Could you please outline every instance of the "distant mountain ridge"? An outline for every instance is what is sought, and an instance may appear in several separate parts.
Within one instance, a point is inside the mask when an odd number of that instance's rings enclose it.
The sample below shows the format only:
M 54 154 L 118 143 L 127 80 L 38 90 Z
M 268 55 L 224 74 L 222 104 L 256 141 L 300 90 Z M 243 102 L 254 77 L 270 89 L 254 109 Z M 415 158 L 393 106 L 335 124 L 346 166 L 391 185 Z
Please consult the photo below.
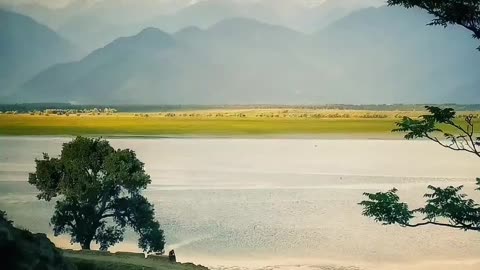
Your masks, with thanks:
M 55 66 L 44 71 L 21 87 L 14 99 L 23 102 L 71 102 L 87 104 L 304 104 L 441 103 L 480 103 L 480 95 L 472 94 L 479 85 L 480 69 L 480 53 L 474 49 L 478 46 L 467 32 L 459 28 L 438 28 L 424 26 L 431 19 L 428 15 L 417 10 L 406 10 L 400 8 L 382 7 L 359 10 L 310 36 L 281 26 L 273 25 L 246 18 L 228 18 L 205 29 L 191 26 L 172 35 L 154 28 L 149 28 L 134 36 L 118 39 L 101 49 L 95 51 L 80 61 Z
M 186 27 L 195 26 L 205 29 L 222 20 L 234 17 L 242 17 L 287 27 L 302 32 L 312 32 L 326 26 L 330 23 L 347 15 L 351 12 L 360 8 L 379 4 L 382 0 L 328 0 L 320 4 L 310 7 L 300 0 L 262 0 L 256 1 L 234 0 L 205 0 L 199 1 L 181 0 L 169 1 L 147 0 L 104 0 L 100 1 L 71 1 L 69 5 L 59 9 L 49 9 L 38 4 L 13 4 L 5 7 L 31 17 L 47 25 L 88 53 L 104 46 L 120 36 L 132 36 L 147 27 L 155 27 L 170 33 L 174 33 Z
M 76 51 L 74 46 L 47 27 L 34 21 L 29 17 L 0 9 L 0 95 L 8 93 L 10 89 L 27 80 L 37 73 L 54 64 L 72 60 Z

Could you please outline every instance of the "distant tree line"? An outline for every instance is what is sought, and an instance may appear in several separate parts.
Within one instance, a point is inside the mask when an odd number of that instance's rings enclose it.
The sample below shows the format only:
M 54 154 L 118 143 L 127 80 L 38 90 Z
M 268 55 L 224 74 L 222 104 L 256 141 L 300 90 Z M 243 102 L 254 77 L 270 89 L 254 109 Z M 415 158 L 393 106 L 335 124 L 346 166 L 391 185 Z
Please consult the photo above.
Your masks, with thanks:
M 99 115 L 104 114 L 109 115 L 113 114 L 117 112 L 117 110 L 112 108 L 108 108 L 102 109 L 95 108 L 93 109 L 46 109 L 42 111 L 35 110 L 26 112 L 23 113 L 27 113 L 31 115 L 43 115 L 47 116 L 52 115 L 65 115 L 67 116 L 75 114 L 76 115 L 84 114 L 95 115 Z M 14 115 L 20 113 L 17 111 L 6 111 L 4 112 L 0 111 L 0 114 L 7 114 Z
M 0 112 L 14 111 L 18 113 L 28 113 L 34 111 L 56 110 L 61 111 L 75 110 L 79 111 L 92 110 L 96 109 L 101 110 L 110 109 L 114 109 L 119 112 L 154 112 L 163 111 L 167 112 L 169 111 L 190 110 L 205 109 L 213 107 L 211 106 L 189 105 L 110 105 L 82 105 L 66 103 L 23 103 L 21 104 L 0 104 Z
M 340 104 L 314 105 L 284 105 L 280 104 L 262 105 L 112 105 L 82 105 L 66 103 L 23 103 L 21 104 L 0 104 L 0 112 L 4 113 L 8 112 L 27 113 L 35 111 L 43 111 L 52 109 L 65 111 L 72 110 L 95 110 L 93 109 L 104 110 L 110 108 L 114 109 L 119 112 L 149 113 L 162 111 L 163 112 L 186 111 L 192 110 L 215 109 L 295 109 L 324 110 L 355 110 L 378 111 L 424 111 L 425 105 L 436 105 L 434 104 L 380 104 L 362 105 Z M 442 107 L 447 107 L 455 109 L 457 111 L 480 111 L 480 104 L 442 104 Z

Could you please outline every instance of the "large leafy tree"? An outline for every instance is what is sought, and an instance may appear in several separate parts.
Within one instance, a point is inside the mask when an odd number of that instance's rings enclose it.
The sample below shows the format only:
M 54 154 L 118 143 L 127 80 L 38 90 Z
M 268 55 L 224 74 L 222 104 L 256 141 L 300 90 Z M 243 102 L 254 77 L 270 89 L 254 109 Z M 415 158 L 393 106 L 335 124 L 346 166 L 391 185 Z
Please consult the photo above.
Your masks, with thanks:
M 163 232 L 154 217 L 154 208 L 141 193 L 152 181 L 144 169 L 144 165 L 132 150 L 115 150 L 106 140 L 78 137 L 70 142 L 64 144 L 60 157 L 52 158 L 45 154 L 42 159 L 36 159 L 36 172 L 29 175 L 29 183 L 35 186 L 39 190 L 38 199 L 49 201 L 55 198 L 56 202 L 55 211 L 51 220 L 55 235 L 70 234 L 72 243 L 79 243 L 83 249 L 90 249 L 92 240 L 99 244 L 101 250 L 106 250 L 111 246 L 122 241 L 126 227 L 131 227 L 139 236 L 139 247 L 146 252 L 163 253 L 165 242 Z
M 480 207 L 477 203 L 462 192 L 464 186 L 443 188 L 428 186 L 430 192 L 424 195 L 426 202 L 425 206 L 417 209 L 410 209 L 407 203 L 401 201 L 395 188 L 387 192 L 369 193 L 364 194 L 368 199 L 359 203 L 364 207 L 363 214 L 385 225 L 396 224 L 405 227 L 416 227 L 430 225 L 440 226 L 473 231 L 480 231 Z M 406 132 L 405 139 L 426 138 L 448 149 L 472 154 L 480 158 L 480 138 L 475 136 L 474 116 L 466 116 L 463 124 L 457 123 L 458 119 L 454 110 L 449 108 L 443 109 L 436 107 L 426 107 L 429 113 L 418 119 L 405 118 L 397 124 L 399 128 L 393 131 Z M 388 0 L 388 5 L 399 5 L 409 8 L 421 8 L 435 17 L 430 24 L 443 26 L 454 25 L 459 25 L 471 31 L 475 39 L 480 39 L 480 0 Z M 476 185 L 480 191 L 480 179 L 477 178 Z M 416 216 L 421 215 L 421 222 Z

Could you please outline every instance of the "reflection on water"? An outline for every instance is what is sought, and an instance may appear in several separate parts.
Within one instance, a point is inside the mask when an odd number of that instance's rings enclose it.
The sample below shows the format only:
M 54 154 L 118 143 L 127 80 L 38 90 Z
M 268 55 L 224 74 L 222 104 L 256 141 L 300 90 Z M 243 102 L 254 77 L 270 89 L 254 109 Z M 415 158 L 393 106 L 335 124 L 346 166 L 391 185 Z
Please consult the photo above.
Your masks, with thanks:
M 156 207 L 158 218 L 166 233 L 169 248 L 175 248 L 180 259 L 213 266 L 217 269 L 383 269 L 387 270 L 402 269 L 480 269 L 480 262 L 475 261 L 480 250 L 480 237 L 475 233 L 433 227 L 413 229 L 381 226 L 361 216 L 361 208 L 357 204 L 362 198 L 361 194 L 366 191 L 384 190 L 394 187 L 401 189 L 400 195 L 414 207 L 419 206 L 427 185 L 458 185 L 465 184 L 469 193 L 478 197 L 478 192 L 473 192 L 474 177 L 479 175 L 476 159 L 468 155 L 448 151 L 428 142 L 348 140 L 303 140 L 163 139 L 118 139 L 110 141 L 116 147 L 134 149 L 154 181 L 146 194 Z M 33 169 L 33 160 L 44 152 L 54 155 L 59 153 L 63 139 L 47 138 L 0 138 L 0 196 L 0 208 L 5 209 L 17 224 L 38 232 L 51 232 L 48 223 L 53 204 L 36 201 L 34 189 L 26 185 L 27 173 Z M 126 241 L 115 249 L 136 249 L 135 236 L 129 233 Z M 57 238 L 56 243 L 63 246 L 68 245 L 68 238 Z

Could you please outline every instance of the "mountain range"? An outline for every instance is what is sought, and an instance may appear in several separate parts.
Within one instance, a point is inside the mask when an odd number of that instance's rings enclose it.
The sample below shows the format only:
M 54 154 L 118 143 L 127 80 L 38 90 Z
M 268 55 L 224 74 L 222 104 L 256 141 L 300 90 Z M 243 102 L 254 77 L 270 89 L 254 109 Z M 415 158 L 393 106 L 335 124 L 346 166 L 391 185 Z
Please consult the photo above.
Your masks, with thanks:
M 283 26 L 266 23 L 251 18 L 239 17 L 225 18 L 208 27 L 189 26 L 171 34 L 156 28 L 148 27 L 134 35 L 120 38 L 76 61 L 54 65 L 42 71 L 16 89 L 10 100 L 25 102 L 65 102 L 105 104 L 277 104 L 376 103 L 480 103 L 480 96 L 476 94 L 480 76 L 480 53 L 475 49 L 478 45 L 468 32 L 460 28 L 443 28 L 425 26 L 432 18 L 420 10 L 389 7 L 360 9 L 311 34 L 306 34 Z
M 6 11 L 0 9 L 0 94 L 5 94 L 8 89 L 12 88 L 30 78 L 37 73 L 46 68 L 57 63 L 69 61 L 74 58 L 76 51 L 75 47 L 69 42 L 47 27 L 36 22 L 29 17 Z
M 4 7 L 31 17 L 43 24 L 47 25 L 85 51 L 90 52 L 94 49 L 104 46 L 120 36 L 131 36 L 148 27 L 155 27 L 167 32 L 172 33 L 189 26 L 196 26 L 202 28 L 207 28 L 222 20 L 235 17 L 244 17 L 291 28 L 301 32 L 313 32 L 319 29 L 357 9 L 381 4 L 383 0 L 327 0 L 323 1 L 307 0 L 173 0 L 112 0 L 82 1 L 76 0 L 61 8 L 51 9 L 37 3 L 23 4 L 14 4 Z

